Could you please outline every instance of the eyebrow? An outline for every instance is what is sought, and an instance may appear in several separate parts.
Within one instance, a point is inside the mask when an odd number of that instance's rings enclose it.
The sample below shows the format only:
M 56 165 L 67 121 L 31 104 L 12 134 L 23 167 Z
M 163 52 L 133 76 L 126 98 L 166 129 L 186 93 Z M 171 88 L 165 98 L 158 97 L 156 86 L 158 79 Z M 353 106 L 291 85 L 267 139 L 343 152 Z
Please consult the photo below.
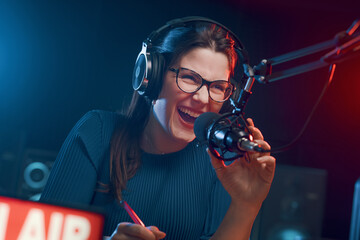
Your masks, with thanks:
M 210 81 L 202 76 L 202 75 L 191 69 L 179 66 L 178 69 L 173 68 L 169 68 L 171 69 L 179 71 L 180 69 L 184 69 L 189 70 L 194 73 L 198 75 L 203 79 L 208 82 L 213 82 L 211 81 Z M 216 79 L 212 81 L 226 81 L 226 82 L 230 81 L 230 78 L 226 79 L 228 80 L 222 79 Z

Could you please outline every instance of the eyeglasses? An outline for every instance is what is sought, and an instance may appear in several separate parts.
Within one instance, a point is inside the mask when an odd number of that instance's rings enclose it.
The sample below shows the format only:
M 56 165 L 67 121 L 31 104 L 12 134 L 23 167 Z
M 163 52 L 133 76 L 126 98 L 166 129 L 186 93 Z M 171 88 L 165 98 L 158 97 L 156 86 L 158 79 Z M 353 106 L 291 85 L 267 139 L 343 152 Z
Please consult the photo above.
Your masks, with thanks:
M 176 82 L 179 89 L 186 93 L 194 93 L 198 91 L 204 84 L 208 86 L 208 91 L 210 98 L 214 101 L 218 102 L 222 102 L 226 101 L 230 97 L 234 90 L 234 85 L 228 81 L 224 80 L 207 81 L 203 78 L 196 72 L 186 68 L 177 68 L 179 69 L 172 68 L 168 69 L 176 74 Z

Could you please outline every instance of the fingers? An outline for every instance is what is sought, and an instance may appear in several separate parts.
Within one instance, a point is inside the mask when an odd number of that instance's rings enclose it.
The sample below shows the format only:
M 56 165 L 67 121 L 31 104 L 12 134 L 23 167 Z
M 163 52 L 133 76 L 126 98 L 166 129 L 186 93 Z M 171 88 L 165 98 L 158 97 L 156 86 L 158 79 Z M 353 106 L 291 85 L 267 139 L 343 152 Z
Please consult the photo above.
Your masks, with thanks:
M 266 150 L 270 150 L 271 148 L 271 146 L 266 141 L 262 140 L 255 140 L 254 142 L 260 145 L 261 147 L 262 148 Z
M 211 159 L 211 162 L 213 167 L 217 173 L 222 172 L 225 167 L 225 166 L 224 162 L 220 160 L 215 156 L 211 153 L 209 149 L 207 149 L 207 153 L 208 153 Z
M 275 168 L 276 163 L 276 159 L 272 156 L 261 156 L 256 159 L 257 160 L 259 164 L 260 163 L 262 167 L 266 166 L 267 167 Z
M 249 126 L 253 126 L 254 128 L 254 123 L 252 118 L 248 118 L 246 119 L 249 125 Z
M 151 227 L 146 227 L 155 235 L 156 239 L 163 239 L 166 235 L 167 234 L 161 231 L 155 226 L 149 226 Z
M 118 224 L 117 228 L 113 235 L 112 235 L 111 239 L 118 240 L 131 240 L 135 239 L 146 240 L 155 240 L 164 238 L 166 234 L 160 231 L 156 227 L 152 226 L 148 228 L 142 226 L 138 224 L 131 223 L 125 222 L 121 222 L 123 223 Z
M 254 140 L 264 140 L 264 138 L 260 130 L 254 126 L 254 123 L 252 119 L 250 118 L 248 118 L 247 121 L 249 125 L 248 126 L 249 129 L 254 138 Z
M 261 156 L 256 159 L 259 164 L 260 164 L 262 171 L 263 169 L 262 174 L 263 180 L 268 183 L 271 184 L 272 181 L 274 177 L 275 170 L 276 160 L 274 157 L 270 156 Z

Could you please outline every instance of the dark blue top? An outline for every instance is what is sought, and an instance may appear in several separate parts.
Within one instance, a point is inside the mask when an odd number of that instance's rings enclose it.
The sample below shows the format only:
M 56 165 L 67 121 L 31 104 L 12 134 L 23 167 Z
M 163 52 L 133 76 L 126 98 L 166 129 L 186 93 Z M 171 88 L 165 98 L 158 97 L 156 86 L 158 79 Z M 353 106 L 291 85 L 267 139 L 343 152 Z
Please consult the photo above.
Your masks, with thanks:
M 147 226 L 154 225 L 167 234 L 166 239 L 177 240 L 208 239 L 216 230 L 227 210 L 230 203 L 230 197 L 219 182 L 211 165 L 209 157 L 205 151 L 205 146 L 198 146 L 195 139 L 184 149 L 178 152 L 162 155 L 142 153 L 142 163 L 135 176 L 127 182 L 127 190 L 123 192 L 123 197 Z M 109 151 L 111 137 L 117 121 L 121 120 L 121 116 L 115 113 L 102 111 L 91 111 L 80 120 L 72 130 L 63 145 L 51 172 L 47 185 L 42 194 L 41 201 L 49 201 L 69 205 L 78 205 L 83 207 L 94 206 L 102 208 L 106 214 L 104 235 L 111 235 L 118 223 L 126 221 L 131 222 L 130 218 L 124 210 L 117 203 L 112 194 L 104 193 L 97 191 L 99 182 L 109 184 Z

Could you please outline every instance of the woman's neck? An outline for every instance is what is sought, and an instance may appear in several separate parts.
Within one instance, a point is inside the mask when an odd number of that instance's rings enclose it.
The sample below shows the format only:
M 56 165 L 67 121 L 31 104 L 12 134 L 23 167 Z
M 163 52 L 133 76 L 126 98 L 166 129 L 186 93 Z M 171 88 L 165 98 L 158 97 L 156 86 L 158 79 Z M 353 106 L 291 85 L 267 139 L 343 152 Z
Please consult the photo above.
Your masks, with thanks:
M 153 113 L 150 113 L 149 120 L 142 135 L 140 145 L 141 143 L 141 147 L 145 152 L 155 154 L 165 154 L 179 151 L 187 146 L 188 142 L 178 140 L 173 137 L 166 132 L 155 117 L 154 117 Z

